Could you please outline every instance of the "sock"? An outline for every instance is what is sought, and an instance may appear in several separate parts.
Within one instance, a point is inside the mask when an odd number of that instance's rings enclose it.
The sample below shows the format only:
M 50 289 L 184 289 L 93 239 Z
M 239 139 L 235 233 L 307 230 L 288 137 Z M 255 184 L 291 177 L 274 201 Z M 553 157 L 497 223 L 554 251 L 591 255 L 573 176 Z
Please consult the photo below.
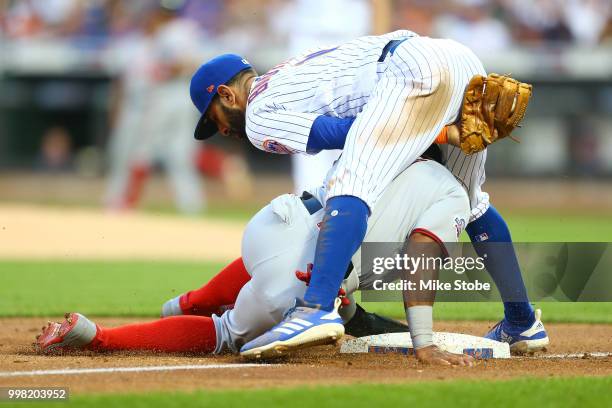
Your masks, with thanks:
M 533 324 L 535 317 L 533 309 L 529 303 L 527 293 L 513 246 L 510 232 L 505 221 L 492 205 L 486 212 L 467 226 L 466 230 L 478 255 L 482 257 L 487 256 L 484 260 L 485 265 L 496 285 L 504 302 L 504 312 L 506 320 L 513 324 L 524 326 Z M 504 242 L 510 245 L 498 244 Z
M 361 244 L 366 233 L 369 208 L 365 202 L 354 196 L 337 196 L 328 200 L 316 247 L 313 270 L 311 280 L 303 300 L 308 304 L 317 305 L 324 310 L 332 310 L 334 302 L 351 258 Z
M 223 175 L 223 165 L 227 155 L 220 149 L 210 145 L 211 144 L 206 144 L 205 146 L 197 151 L 196 158 L 196 166 L 200 173 L 208 177 L 215 179 L 221 179 Z
M 241 258 L 238 258 L 224 268 L 206 284 L 199 289 L 187 292 L 179 300 L 179 304 L 184 314 L 189 315 L 210 316 L 213 314 L 222 315 L 222 306 L 233 305 L 241 289 L 251 278 L 247 271 Z
M 129 179 L 125 194 L 124 206 L 127 208 L 134 208 L 138 203 L 142 194 L 143 189 L 150 172 L 149 166 L 140 164 L 138 165 L 134 165 L 130 170 Z
M 131 324 L 113 328 L 105 328 L 98 325 L 96 336 L 88 348 L 103 351 L 134 350 L 146 350 L 162 352 L 192 352 L 209 353 L 213 352 L 216 346 L 216 332 L 212 318 L 200 316 L 172 316 L 152 322 Z

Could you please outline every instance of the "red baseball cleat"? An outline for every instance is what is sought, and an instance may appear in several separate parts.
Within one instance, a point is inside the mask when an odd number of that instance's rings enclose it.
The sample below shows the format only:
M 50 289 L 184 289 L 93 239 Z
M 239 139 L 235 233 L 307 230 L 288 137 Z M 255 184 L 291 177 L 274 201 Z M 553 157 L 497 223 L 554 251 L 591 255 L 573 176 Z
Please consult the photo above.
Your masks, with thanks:
M 46 327 L 42 327 L 42 333 L 36 337 L 35 349 L 37 353 L 44 354 L 49 354 L 82 348 L 92 342 L 96 335 L 97 329 L 95 324 L 84 316 L 78 313 L 66 313 L 64 323 L 49 322 Z

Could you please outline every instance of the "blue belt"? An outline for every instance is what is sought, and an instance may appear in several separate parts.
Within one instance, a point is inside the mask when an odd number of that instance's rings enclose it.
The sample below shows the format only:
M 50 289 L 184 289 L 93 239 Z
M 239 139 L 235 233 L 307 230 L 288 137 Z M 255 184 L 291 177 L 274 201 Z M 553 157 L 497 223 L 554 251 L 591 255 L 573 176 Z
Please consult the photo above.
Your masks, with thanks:
M 320 202 L 311 194 L 305 191 L 301 195 L 300 199 L 301 199 L 303 204 L 307 210 L 311 215 L 317 212 L 322 209 L 322 206 Z
M 392 55 L 398 46 L 402 43 L 408 39 L 409 38 L 403 38 L 405 39 L 396 40 L 392 40 L 387 43 L 383 49 L 381 54 L 378 60 L 378 62 L 383 62 L 389 53 Z

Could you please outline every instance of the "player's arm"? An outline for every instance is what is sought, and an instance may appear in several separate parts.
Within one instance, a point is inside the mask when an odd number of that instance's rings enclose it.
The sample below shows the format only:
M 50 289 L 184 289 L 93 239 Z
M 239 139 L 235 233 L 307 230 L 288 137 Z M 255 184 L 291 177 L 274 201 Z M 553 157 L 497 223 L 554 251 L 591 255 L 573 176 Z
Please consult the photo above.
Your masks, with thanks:
M 297 112 L 278 109 L 274 109 L 268 106 L 262 108 L 256 107 L 248 107 L 246 117 L 246 131 L 249 139 L 253 145 L 261 150 L 272 153 L 281 154 L 286 154 L 307 153 L 307 145 L 313 124 L 320 115 L 312 113 Z
M 260 149 L 268 152 L 280 154 L 289 154 L 300 153 L 315 154 L 323 150 L 343 149 L 346 138 L 355 118 L 340 118 L 309 113 L 302 113 L 280 110 L 274 111 L 257 111 L 249 113 L 248 130 L 250 138 L 254 145 Z M 459 143 L 458 128 L 454 125 L 450 125 L 444 128 L 436 140 L 440 144 L 447 143 L 455 145 Z
M 440 349 L 433 342 L 433 306 L 435 298 L 435 291 L 421 288 L 420 282 L 434 281 L 438 280 L 438 270 L 428 262 L 420 265 L 413 270 L 405 270 L 401 272 L 402 279 L 411 283 L 417 289 L 403 291 L 404 303 L 406 311 L 406 315 L 416 356 L 419 361 L 429 364 L 471 366 L 474 360 L 467 355 L 451 353 Z M 442 257 L 444 253 L 443 246 L 427 235 L 413 231 L 406 243 L 405 252 L 409 256 L 421 256 L 425 259 L 434 259 Z
M 343 149 L 348 132 L 353 123 L 356 118 L 339 118 L 324 116 L 319 116 L 313 123 L 309 136 L 307 147 L 307 153 L 314 154 L 322 150 Z M 456 146 L 460 146 L 459 130 L 458 126 L 452 124 L 444 127 L 436 139 L 436 144 L 450 144 Z
M 444 127 L 437 137 L 435 143 L 438 144 L 447 144 L 455 146 L 460 148 L 460 131 L 458 125 L 452 124 Z

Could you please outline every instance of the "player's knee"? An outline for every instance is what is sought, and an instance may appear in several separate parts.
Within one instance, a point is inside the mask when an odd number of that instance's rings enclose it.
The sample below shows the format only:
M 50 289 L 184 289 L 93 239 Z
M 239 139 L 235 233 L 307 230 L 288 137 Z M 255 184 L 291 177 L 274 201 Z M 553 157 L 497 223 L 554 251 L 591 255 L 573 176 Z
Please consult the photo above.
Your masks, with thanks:
M 436 241 L 429 236 L 419 232 L 412 232 L 409 237 L 409 241 L 416 243 L 435 243 Z

